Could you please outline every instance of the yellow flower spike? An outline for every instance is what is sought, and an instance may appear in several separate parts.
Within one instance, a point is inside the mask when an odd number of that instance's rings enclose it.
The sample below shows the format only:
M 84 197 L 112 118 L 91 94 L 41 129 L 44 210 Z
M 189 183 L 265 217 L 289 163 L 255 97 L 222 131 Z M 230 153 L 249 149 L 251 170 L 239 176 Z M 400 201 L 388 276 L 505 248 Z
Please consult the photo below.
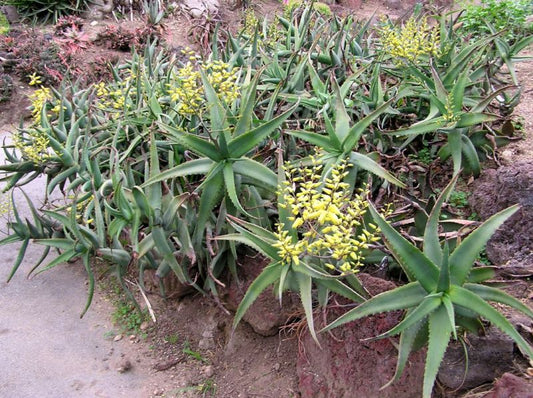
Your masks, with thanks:
M 31 86 L 38 85 L 43 83 L 42 78 L 36 73 L 32 73 L 34 74 L 31 74 L 27 77 L 31 80 L 30 81 L 28 84 Z
M 318 164 L 316 159 L 311 158 L 312 167 L 292 167 L 285 165 L 286 182 L 283 189 L 278 187 L 285 202 L 291 204 L 291 229 L 300 232 L 299 239 L 294 241 L 288 236 L 288 232 L 278 226 L 278 241 L 275 246 L 283 262 L 287 264 L 296 264 L 295 256 L 300 259 L 304 256 L 318 259 L 326 271 L 338 270 L 342 274 L 356 272 L 355 268 L 361 265 L 361 251 L 375 237 L 374 233 L 369 236 L 360 230 L 367 205 L 366 198 L 368 194 L 368 188 L 360 189 L 358 195 L 350 196 L 350 186 L 342 180 L 348 175 L 347 162 L 334 166 L 323 188 L 321 174 L 322 165 Z M 344 271 L 334 265 L 335 261 L 341 261 L 344 265 Z

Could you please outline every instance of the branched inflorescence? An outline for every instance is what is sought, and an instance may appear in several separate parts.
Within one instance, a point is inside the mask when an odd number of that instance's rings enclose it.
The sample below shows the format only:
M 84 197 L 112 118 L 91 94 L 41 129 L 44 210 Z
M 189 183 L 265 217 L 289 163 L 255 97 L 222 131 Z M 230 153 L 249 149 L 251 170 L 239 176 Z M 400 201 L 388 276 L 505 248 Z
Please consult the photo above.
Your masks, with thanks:
M 353 194 L 348 183 L 343 180 L 348 174 L 349 164 L 345 161 L 333 167 L 329 176 L 322 180 L 321 174 L 323 167 L 316 159 L 312 158 L 313 166 L 296 168 L 285 167 L 286 180 L 281 190 L 283 202 L 280 206 L 290 209 L 292 225 L 278 224 L 276 234 L 279 241 L 274 244 L 285 263 L 298 265 L 303 257 L 316 259 L 330 270 L 336 270 L 343 274 L 357 272 L 357 268 L 362 265 L 365 250 L 369 249 L 369 245 L 379 240 L 379 230 L 373 223 L 365 223 L 364 218 L 368 205 L 366 198 L 369 192 L 368 187 L 363 187 Z M 298 233 L 291 235 L 291 230 Z
M 32 116 L 34 124 L 39 125 L 41 122 L 42 115 L 42 111 L 48 102 L 52 99 L 51 90 L 48 88 L 42 86 L 36 90 L 32 94 L 28 95 L 31 102 L 31 108 Z
M 40 131 L 31 129 L 27 131 L 14 133 L 13 136 L 13 145 L 21 154 L 24 158 L 36 164 L 42 164 L 51 157 L 49 145 L 49 140 L 46 134 Z
M 173 103 L 175 104 L 176 110 L 181 116 L 189 116 L 198 114 L 202 112 L 206 106 L 201 79 L 200 68 L 206 73 L 207 79 L 216 93 L 220 101 L 230 105 L 240 97 L 240 90 L 237 83 L 238 79 L 238 68 L 231 68 L 229 64 L 219 61 L 212 61 L 202 64 L 195 55 L 193 51 L 185 50 L 185 54 L 189 56 L 189 61 L 182 67 L 176 70 L 171 83 L 167 84 L 168 92 Z M 194 66 L 193 62 L 196 62 L 198 66 Z
M 429 27 L 426 17 L 418 21 L 412 16 L 405 24 L 399 27 L 392 26 L 390 23 L 385 23 L 381 29 L 379 40 L 383 50 L 394 58 L 395 63 L 400 64 L 406 61 L 417 63 L 424 57 L 431 56 L 437 56 L 440 51 L 440 42 L 438 29 Z

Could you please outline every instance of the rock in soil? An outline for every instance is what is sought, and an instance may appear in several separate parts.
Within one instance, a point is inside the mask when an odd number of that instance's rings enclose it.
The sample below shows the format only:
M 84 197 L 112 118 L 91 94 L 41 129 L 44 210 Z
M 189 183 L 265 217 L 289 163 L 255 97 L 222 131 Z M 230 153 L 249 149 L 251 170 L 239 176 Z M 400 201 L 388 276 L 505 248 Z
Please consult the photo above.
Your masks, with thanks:
M 9 23 L 12 24 L 18 23 L 20 19 L 16 6 L 9 5 L 5 5 L 5 6 L 0 7 L 0 12 L 4 13 L 5 16 Z
M 205 376 L 205 377 L 209 378 L 213 377 L 214 373 L 214 367 L 211 365 L 209 365 L 203 368 L 203 373 Z
M 533 383 L 510 373 L 506 373 L 498 380 L 497 380 L 492 391 L 482 397 L 483 398 L 533 398 Z
M 447 387 L 454 390 L 462 390 L 474 388 L 488 382 L 491 382 L 513 368 L 513 356 L 514 345 L 513 340 L 505 334 L 493 327 L 487 329 L 485 336 L 477 336 L 469 334 L 465 343 L 467 351 L 467 367 L 466 365 L 464 346 L 459 342 L 454 342 L 450 344 L 447 350 L 438 374 L 438 378 L 441 383 Z
M 129 359 L 122 359 L 116 366 L 116 368 L 117 372 L 122 373 L 124 373 L 132 369 L 132 365 Z
M 484 220 L 501 210 L 518 203 L 522 206 L 519 211 L 503 224 L 489 241 L 486 248 L 487 256 L 492 263 L 498 265 L 508 262 L 512 267 L 512 274 L 533 274 L 533 224 L 533 162 L 519 162 L 509 166 L 503 166 L 497 169 L 488 169 L 483 172 L 480 178 L 474 182 L 470 203 L 473 210 Z
M 285 293 L 282 298 L 282 307 L 273 291 L 271 286 L 261 293 L 244 315 L 243 320 L 249 324 L 255 332 L 263 336 L 272 336 L 278 333 L 280 326 L 285 325 L 291 316 L 300 311 L 300 303 L 297 295 L 288 293 Z M 246 257 L 245 263 L 239 268 L 243 271 L 239 276 L 241 284 L 238 284 L 233 278 L 230 283 L 228 289 L 223 298 L 226 304 L 229 309 L 235 311 L 249 286 L 261 272 L 267 264 L 263 258 L 254 258 Z
M 351 397 L 380 398 L 408 398 L 421 396 L 425 354 L 423 350 L 413 353 L 400 379 L 389 387 L 380 392 L 380 388 L 392 378 L 396 367 L 397 350 L 390 340 L 386 339 L 374 341 L 360 341 L 366 338 L 373 337 L 390 329 L 400 321 L 402 313 L 397 311 L 364 318 L 344 325 L 333 330 L 331 336 L 326 334 L 318 336 L 322 349 L 316 344 L 307 331 L 302 334 L 297 365 L 300 391 L 303 398 Z M 361 280 L 370 293 L 374 295 L 394 288 L 394 283 L 364 274 L 358 274 Z M 328 323 L 346 312 L 346 308 L 332 307 L 328 309 Z M 315 321 L 317 329 L 324 325 L 320 315 Z M 341 299 L 336 300 L 342 303 Z

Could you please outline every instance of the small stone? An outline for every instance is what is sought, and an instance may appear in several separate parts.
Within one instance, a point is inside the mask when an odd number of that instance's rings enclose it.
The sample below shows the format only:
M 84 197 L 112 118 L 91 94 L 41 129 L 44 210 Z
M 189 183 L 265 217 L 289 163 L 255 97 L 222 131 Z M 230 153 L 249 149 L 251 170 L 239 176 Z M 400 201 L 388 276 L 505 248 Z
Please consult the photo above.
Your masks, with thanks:
M 210 365 L 208 366 L 206 366 L 203 370 L 204 375 L 208 378 L 212 377 L 214 374 L 214 367 Z
M 273 367 L 274 371 L 279 371 L 281 367 L 280 363 L 276 363 Z
M 90 24 L 92 26 L 97 26 L 98 25 L 98 21 L 97 20 L 93 20 Z
M 146 321 L 142 323 L 141 322 L 140 329 L 142 331 L 146 331 L 148 329 L 149 325 L 150 324 Z
M 118 341 L 122 340 L 123 336 L 122 334 L 119 334 L 115 336 L 113 340 L 114 342 L 118 342 Z
M 120 373 L 124 373 L 130 370 L 131 370 L 132 366 L 131 362 L 127 359 L 126 359 L 122 361 L 121 361 L 117 367 L 116 370 Z
M 203 14 L 206 11 L 194 8 L 190 10 L 189 11 L 190 15 L 194 18 L 198 19 L 199 17 L 200 19 Z
M 154 389 L 153 395 L 156 396 L 162 396 L 164 394 L 164 390 L 162 389 L 156 389 L 155 391 Z

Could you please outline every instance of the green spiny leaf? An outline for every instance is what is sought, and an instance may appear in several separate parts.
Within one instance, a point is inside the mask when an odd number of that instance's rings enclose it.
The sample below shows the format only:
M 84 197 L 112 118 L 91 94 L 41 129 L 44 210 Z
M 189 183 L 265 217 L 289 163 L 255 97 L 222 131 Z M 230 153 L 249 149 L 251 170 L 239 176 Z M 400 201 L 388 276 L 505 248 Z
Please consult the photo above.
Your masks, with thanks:
M 439 270 L 437 266 L 430 260 L 417 248 L 400 235 L 376 210 L 373 205 L 369 202 L 369 208 L 374 220 L 381 230 L 385 238 L 386 245 L 392 253 L 402 268 L 406 273 L 410 281 L 418 281 L 423 288 L 429 293 L 434 291 L 437 285 Z
M 393 336 L 397 334 L 405 331 L 422 321 L 438 308 L 441 306 L 442 300 L 442 293 L 438 294 L 430 294 L 423 299 L 417 307 L 410 309 L 410 310 L 403 320 L 394 327 L 388 331 L 368 340 L 375 340 Z
M 490 238 L 501 225 L 519 209 L 519 205 L 514 205 L 492 216 L 466 238 L 461 243 L 452 253 L 449 260 L 452 283 L 462 285 L 467 279 L 474 262 L 479 254 Z
M 449 296 L 453 303 L 460 306 L 471 309 L 488 320 L 514 340 L 521 349 L 531 358 L 533 358 L 533 350 L 520 334 L 516 330 L 510 322 L 498 311 L 479 296 L 468 289 L 457 286 L 452 286 Z
M 409 308 L 417 305 L 423 300 L 426 295 L 425 291 L 421 286 L 419 282 L 411 282 L 411 283 L 377 295 L 343 315 L 325 327 L 321 332 L 327 331 L 344 324 L 367 316 L 379 313 Z
M 429 330 L 428 349 L 426 359 L 426 363 L 424 375 L 423 390 L 423 398 L 431 398 L 433 388 L 436 377 L 450 339 L 452 330 L 452 326 L 449 321 L 447 312 L 444 306 L 440 306 L 437 310 L 430 314 L 429 319 Z
M 484 285 L 472 283 L 465 283 L 464 288 L 476 294 L 485 300 L 496 302 L 507 305 L 523 313 L 533 319 L 533 311 L 527 306 L 520 301 L 504 292 L 499 289 L 492 287 Z
M 457 181 L 458 176 L 455 176 L 446 187 L 441 194 L 433 207 L 426 224 L 424 234 L 424 243 L 423 252 L 433 263 L 439 266 L 442 264 L 442 249 L 440 245 L 438 233 L 438 227 L 440 214 L 443 203 L 448 198 L 454 187 Z

